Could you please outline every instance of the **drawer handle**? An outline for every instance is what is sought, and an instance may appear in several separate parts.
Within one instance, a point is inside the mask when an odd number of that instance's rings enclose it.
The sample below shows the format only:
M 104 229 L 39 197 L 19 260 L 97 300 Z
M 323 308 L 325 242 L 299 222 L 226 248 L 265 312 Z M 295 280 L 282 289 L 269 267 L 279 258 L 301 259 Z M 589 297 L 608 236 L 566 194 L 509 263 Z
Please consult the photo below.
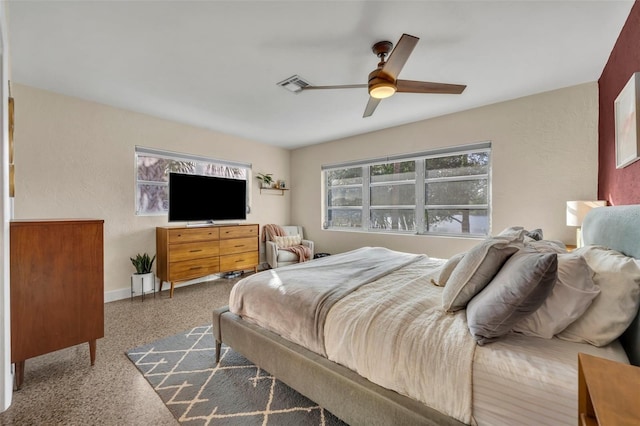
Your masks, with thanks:
M 245 246 L 243 245 L 237 245 L 234 247 L 239 248 L 241 248 Z
M 202 269 L 202 267 L 200 266 L 196 266 L 198 267 L 191 267 L 190 270 L 195 270 Z
M 244 262 L 244 259 L 240 259 L 235 261 L 237 262 L 235 263 Z
M 201 249 L 194 249 L 189 251 L 192 253 L 199 252 L 200 252 L 203 250 Z

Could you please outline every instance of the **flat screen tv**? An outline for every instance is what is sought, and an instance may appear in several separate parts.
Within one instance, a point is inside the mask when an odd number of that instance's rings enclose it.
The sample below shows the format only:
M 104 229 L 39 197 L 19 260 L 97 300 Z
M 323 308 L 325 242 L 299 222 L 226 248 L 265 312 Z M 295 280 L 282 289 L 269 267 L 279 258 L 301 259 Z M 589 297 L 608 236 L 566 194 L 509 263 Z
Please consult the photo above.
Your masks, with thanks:
M 168 220 L 172 222 L 189 222 L 202 221 L 209 222 L 235 220 L 246 220 L 246 180 L 241 180 L 217 177 L 175 173 L 169 173 L 169 197 Z

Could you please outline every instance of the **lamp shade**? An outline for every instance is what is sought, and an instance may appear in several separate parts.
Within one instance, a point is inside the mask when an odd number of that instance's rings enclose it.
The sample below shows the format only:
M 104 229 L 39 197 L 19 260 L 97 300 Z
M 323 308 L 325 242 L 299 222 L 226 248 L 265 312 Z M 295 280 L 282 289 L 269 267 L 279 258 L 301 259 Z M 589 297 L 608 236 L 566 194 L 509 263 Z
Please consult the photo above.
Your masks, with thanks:
M 581 227 L 583 222 L 584 218 L 589 211 L 594 208 L 606 206 L 607 201 L 567 201 L 566 218 L 566 222 L 567 226 L 576 226 Z

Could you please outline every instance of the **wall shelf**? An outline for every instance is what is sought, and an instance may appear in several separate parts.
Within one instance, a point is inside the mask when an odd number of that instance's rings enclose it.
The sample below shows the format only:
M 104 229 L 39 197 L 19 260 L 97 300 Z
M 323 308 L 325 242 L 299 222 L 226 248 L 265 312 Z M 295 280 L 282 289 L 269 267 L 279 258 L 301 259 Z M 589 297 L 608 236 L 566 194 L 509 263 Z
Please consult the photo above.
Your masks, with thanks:
M 289 190 L 288 188 L 262 188 L 261 186 L 260 191 L 261 195 L 263 192 L 263 190 L 265 194 L 275 195 L 279 195 L 283 196 L 285 192 Z

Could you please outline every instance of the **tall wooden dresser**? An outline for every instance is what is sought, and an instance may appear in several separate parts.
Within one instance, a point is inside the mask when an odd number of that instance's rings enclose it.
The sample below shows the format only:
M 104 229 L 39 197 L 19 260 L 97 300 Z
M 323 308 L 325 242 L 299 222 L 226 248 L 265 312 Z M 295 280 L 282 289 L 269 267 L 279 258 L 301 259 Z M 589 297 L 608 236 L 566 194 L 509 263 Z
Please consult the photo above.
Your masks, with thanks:
M 259 259 L 259 247 L 258 242 L 259 228 L 258 224 L 244 224 L 240 225 L 217 225 L 201 227 L 156 227 L 157 272 L 160 282 L 160 291 L 164 281 L 171 283 L 170 297 L 173 297 L 175 283 L 203 277 L 220 272 L 242 271 L 249 269 L 257 270 Z
M 89 342 L 90 362 L 94 365 L 96 354 L 96 339 L 104 337 L 104 301 L 103 220 L 70 219 L 66 220 L 19 220 L 10 222 L 10 281 L 11 327 L 11 357 L 16 366 L 16 385 L 19 390 L 23 382 L 25 360 L 30 358 L 85 342 Z

